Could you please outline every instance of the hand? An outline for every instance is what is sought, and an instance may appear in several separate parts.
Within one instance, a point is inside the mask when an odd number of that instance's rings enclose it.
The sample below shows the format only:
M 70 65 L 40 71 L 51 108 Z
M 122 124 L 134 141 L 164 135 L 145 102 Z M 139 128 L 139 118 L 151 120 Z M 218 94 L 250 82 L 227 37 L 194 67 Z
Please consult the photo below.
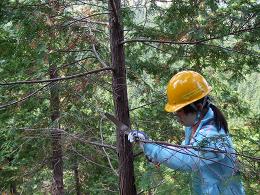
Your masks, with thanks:
M 144 132 L 136 130 L 132 130 L 128 135 L 128 139 L 132 144 L 132 142 L 136 142 L 144 140 L 149 140 L 149 138 Z

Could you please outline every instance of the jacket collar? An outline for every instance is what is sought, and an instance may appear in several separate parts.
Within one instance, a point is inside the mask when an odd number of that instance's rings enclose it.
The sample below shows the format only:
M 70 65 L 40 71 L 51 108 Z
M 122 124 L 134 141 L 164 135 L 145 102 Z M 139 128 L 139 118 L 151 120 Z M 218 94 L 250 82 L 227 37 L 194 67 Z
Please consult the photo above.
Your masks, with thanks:
M 198 126 L 196 131 L 193 136 L 195 137 L 198 133 L 202 126 L 207 123 L 213 119 L 214 119 L 214 113 L 212 109 L 210 108 L 209 108 L 206 114 L 200 122 L 200 124 Z M 185 127 L 185 143 L 186 145 L 190 144 L 190 140 L 192 132 L 192 127 Z

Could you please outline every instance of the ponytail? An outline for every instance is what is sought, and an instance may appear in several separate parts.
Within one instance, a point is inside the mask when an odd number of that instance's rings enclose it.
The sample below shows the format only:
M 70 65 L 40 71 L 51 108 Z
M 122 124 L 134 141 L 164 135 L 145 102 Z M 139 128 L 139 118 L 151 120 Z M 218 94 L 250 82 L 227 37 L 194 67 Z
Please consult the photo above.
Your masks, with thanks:
M 226 134 L 227 132 L 228 134 L 228 124 L 223 113 L 214 105 L 213 104 L 209 104 L 209 107 L 213 110 L 214 114 L 214 122 L 217 127 L 217 129 L 219 132 L 221 128 L 223 128 Z

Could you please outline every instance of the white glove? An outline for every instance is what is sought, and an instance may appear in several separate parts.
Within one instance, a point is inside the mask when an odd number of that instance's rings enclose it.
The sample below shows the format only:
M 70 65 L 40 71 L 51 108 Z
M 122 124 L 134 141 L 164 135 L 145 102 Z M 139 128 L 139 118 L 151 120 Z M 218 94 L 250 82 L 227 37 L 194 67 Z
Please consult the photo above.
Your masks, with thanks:
M 141 131 L 136 130 L 132 130 L 128 135 L 128 139 L 132 144 L 132 142 L 136 142 L 144 140 L 149 140 L 148 136 L 143 132 Z
M 144 132 L 136 130 L 132 130 L 128 135 L 128 139 L 131 143 L 134 142 L 139 142 L 140 147 L 143 149 L 143 145 L 145 143 L 141 141 L 149 140 L 149 138 Z
M 152 141 L 151 140 L 143 131 L 133 130 L 128 134 L 128 139 L 131 143 L 134 142 L 138 142 L 140 147 L 144 150 L 145 139 L 146 140 Z M 153 159 L 151 159 L 147 156 L 146 155 L 147 160 L 153 164 L 154 164 L 158 169 L 160 165 L 157 161 L 156 163 Z

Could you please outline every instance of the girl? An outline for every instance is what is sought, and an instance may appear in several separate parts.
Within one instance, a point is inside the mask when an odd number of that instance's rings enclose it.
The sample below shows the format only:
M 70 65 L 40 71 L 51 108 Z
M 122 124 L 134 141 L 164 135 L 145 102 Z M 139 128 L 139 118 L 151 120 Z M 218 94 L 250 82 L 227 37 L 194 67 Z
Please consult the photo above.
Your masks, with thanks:
M 220 110 L 209 101 L 208 95 L 212 89 L 204 78 L 199 73 L 192 71 L 182 71 L 172 77 L 167 86 L 167 95 L 168 101 L 164 108 L 168 112 L 173 112 L 181 124 L 185 126 L 185 139 L 182 144 L 182 147 L 173 147 L 144 141 L 149 139 L 147 135 L 143 132 L 135 130 L 129 133 L 128 138 L 129 142 L 138 141 L 142 147 L 146 156 L 152 161 L 156 163 L 163 164 L 170 168 L 182 171 L 190 172 L 192 177 L 192 190 L 193 194 L 204 195 L 244 195 L 245 193 L 241 182 L 239 176 L 235 153 L 232 143 L 228 133 L 228 127 L 226 119 Z

